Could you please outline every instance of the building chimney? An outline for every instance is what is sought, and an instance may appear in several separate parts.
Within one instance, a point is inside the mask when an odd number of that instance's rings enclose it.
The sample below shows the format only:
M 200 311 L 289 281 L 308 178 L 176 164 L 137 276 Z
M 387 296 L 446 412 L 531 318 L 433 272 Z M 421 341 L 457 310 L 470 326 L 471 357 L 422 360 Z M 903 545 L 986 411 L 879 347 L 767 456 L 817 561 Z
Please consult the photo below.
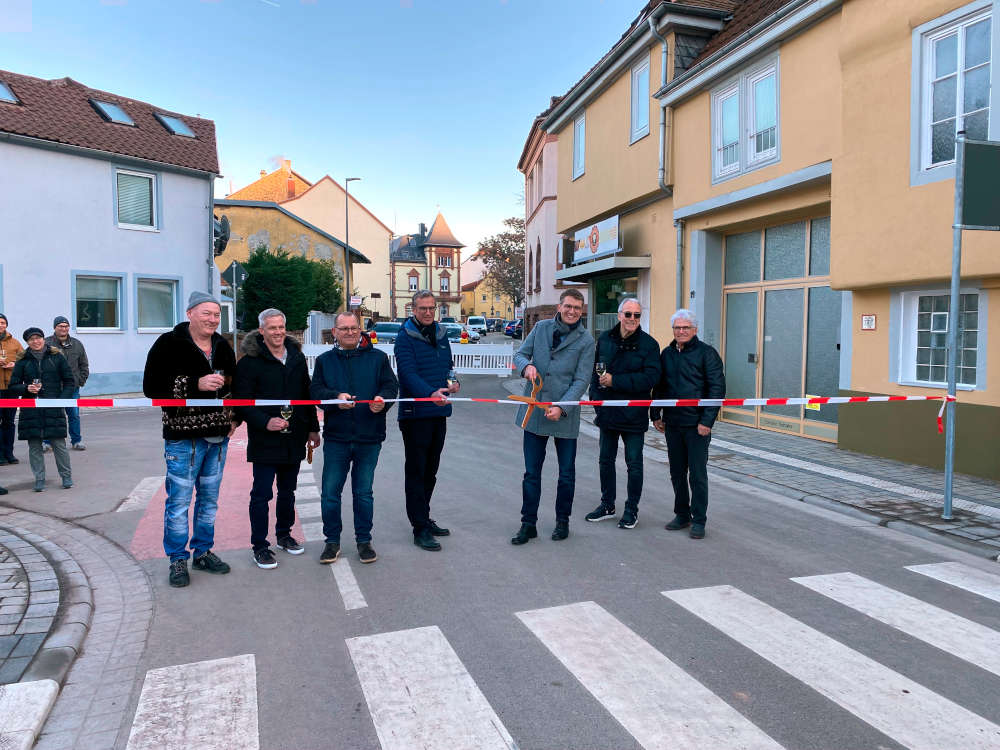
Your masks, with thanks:
M 265 177 L 267 173 L 266 170 L 262 169 L 261 168 L 259 175 L 261 178 Z
M 293 177 L 289 175 L 286 181 L 286 199 L 291 199 L 295 197 L 296 190 L 295 181 Z
M 419 226 L 419 233 L 421 237 L 421 238 L 425 238 L 426 236 L 427 231 L 426 226 L 424 223 L 420 223 Z
M 290 174 L 291 172 L 290 160 L 286 159 L 282 161 L 282 168 L 286 174 Z

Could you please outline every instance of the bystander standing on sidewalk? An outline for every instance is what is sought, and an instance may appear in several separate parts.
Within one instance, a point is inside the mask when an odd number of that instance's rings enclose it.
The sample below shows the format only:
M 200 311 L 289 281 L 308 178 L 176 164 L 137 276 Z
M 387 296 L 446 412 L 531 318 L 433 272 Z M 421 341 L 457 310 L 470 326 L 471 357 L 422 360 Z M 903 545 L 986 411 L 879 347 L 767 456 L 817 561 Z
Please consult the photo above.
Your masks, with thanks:
M 300 465 L 306 454 L 306 443 L 313 449 L 319 446 L 319 424 L 315 406 L 275 406 L 240 406 L 237 413 L 246 422 L 248 439 L 247 459 L 252 465 L 253 483 L 250 491 L 249 514 L 253 559 L 259 568 L 272 569 L 278 566 L 268 541 L 269 505 L 277 482 L 275 536 L 277 546 L 294 555 L 302 554 L 305 548 L 290 534 L 295 518 L 295 493 Z M 310 381 L 307 362 L 297 342 L 286 334 L 285 316 L 279 309 L 269 308 L 258 314 L 259 330 L 248 333 L 241 345 L 242 357 L 237 364 L 233 393 L 236 398 L 278 400 L 308 400 L 310 396 Z
M 68 319 L 63 316 L 56 316 L 53 322 L 54 334 L 45 339 L 45 343 L 49 346 L 57 348 L 65 356 L 73 375 L 76 386 L 69 398 L 79 398 L 81 388 L 85 385 L 90 373 L 89 362 L 83 343 L 78 339 L 70 336 L 70 325 Z M 66 415 L 68 419 L 68 430 L 72 449 L 84 451 L 86 447 L 82 439 L 79 407 L 66 407 Z
M 73 375 L 65 358 L 57 348 L 46 345 L 43 331 L 37 327 L 30 327 L 22 335 L 28 346 L 15 365 L 8 390 L 18 396 L 33 399 L 70 399 L 74 386 Z M 68 489 L 73 486 L 69 454 L 65 440 L 67 433 L 65 410 L 61 408 L 42 408 L 37 407 L 20 408 L 18 420 L 18 438 L 29 443 L 29 461 L 34 477 L 34 492 L 45 491 L 45 463 L 42 441 L 50 441 L 63 488 Z
M 8 332 L 8 320 L 5 314 L 0 313 L 0 398 L 12 398 L 13 394 L 8 393 L 8 388 L 15 363 L 23 351 L 23 347 L 19 341 Z M 16 408 L 0 408 L 0 465 L 13 464 L 19 463 L 13 452 L 16 433 L 15 424 Z

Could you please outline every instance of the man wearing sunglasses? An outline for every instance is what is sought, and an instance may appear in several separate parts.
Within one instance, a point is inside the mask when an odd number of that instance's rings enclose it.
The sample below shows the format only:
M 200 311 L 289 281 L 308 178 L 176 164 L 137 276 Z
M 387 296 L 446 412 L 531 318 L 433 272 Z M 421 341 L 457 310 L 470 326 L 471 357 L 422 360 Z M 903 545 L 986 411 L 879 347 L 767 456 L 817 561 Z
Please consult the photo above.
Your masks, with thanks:
M 689 536 L 694 539 L 704 538 L 708 499 L 707 462 L 711 432 L 720 407 L 652 407 L 649 412 L 655 428 L 665 434 L 672 482 L 675 496 L 674 517 L 664 528 L 677 531 L 690 526 Z M 661 379 L 653 394 L 655 399 L 720 399 L 725 397 L 725 380 L 722 360 L 714 348 L 697 338 L 697 317 L 689 309 L 679 309 L 670 317 L 674 340 L 661 353 Z
M 661 371 L 659 344 L 640 327 L 641 306 L 636 298 L 624 298 L 618 308 L 618 324 L 601 334 L 597 342 L 594 368 L 591 375 L 590 396 L 591 400 L 640 400 L 649 399 L 652 388 L 658 384 Z M 636 527 L 638 507 L 643 485 L 643 456 L 644 434 L 649 427 L 648 409 L 644 407 L 610 407 L 595 407 L 595 424 L 600 428 L 599 449 L 599 469 L 601 489 L 600 505 L 585 517 L 587 521 L 596 522 L 615 518 L 616 492 L 616 462 L 619 440 L 623 441 L 627 471 L 627 497 L 619 528 L 630 529 Z

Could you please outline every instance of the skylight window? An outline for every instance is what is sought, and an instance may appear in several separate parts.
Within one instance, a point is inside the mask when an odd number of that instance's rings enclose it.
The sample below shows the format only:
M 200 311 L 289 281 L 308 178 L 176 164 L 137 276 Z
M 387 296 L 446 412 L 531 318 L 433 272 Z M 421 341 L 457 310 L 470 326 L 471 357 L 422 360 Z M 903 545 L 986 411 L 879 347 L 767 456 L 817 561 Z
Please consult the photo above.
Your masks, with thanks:
M 155 113 L 156 117 L 167 130 L 171 133 L 177 135 L 194 138 L 195 134 L 185 123 L 184 121 L 177 117 L 160 113 Z
M 134 126 L 134 122 L 121 106 L 117 104 L 94 99 L 89 100 L 95 108 L 107 121 L 127 125 Z
M 17 104 L 20 103 L 18 99 L 7 85 L 0 80 L 0 101 L 4 101 Z

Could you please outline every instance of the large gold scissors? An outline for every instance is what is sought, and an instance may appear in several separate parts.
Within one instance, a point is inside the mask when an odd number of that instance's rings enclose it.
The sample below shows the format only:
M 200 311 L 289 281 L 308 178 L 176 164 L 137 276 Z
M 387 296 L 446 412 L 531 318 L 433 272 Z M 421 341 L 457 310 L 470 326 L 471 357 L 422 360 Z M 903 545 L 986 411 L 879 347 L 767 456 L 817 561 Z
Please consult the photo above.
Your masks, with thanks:
M 508 395 L 508 399 L 526 403 L 528 406 L 523 420 L 520 426 L 525 430 L 535 408 L 543 406 L 545 404 L 539 404 L 536 399 L 543 386 L 543 380 L 540 375 L 536 375 L 535 379 L 532 380 L 532 389 L 531 396 Z

